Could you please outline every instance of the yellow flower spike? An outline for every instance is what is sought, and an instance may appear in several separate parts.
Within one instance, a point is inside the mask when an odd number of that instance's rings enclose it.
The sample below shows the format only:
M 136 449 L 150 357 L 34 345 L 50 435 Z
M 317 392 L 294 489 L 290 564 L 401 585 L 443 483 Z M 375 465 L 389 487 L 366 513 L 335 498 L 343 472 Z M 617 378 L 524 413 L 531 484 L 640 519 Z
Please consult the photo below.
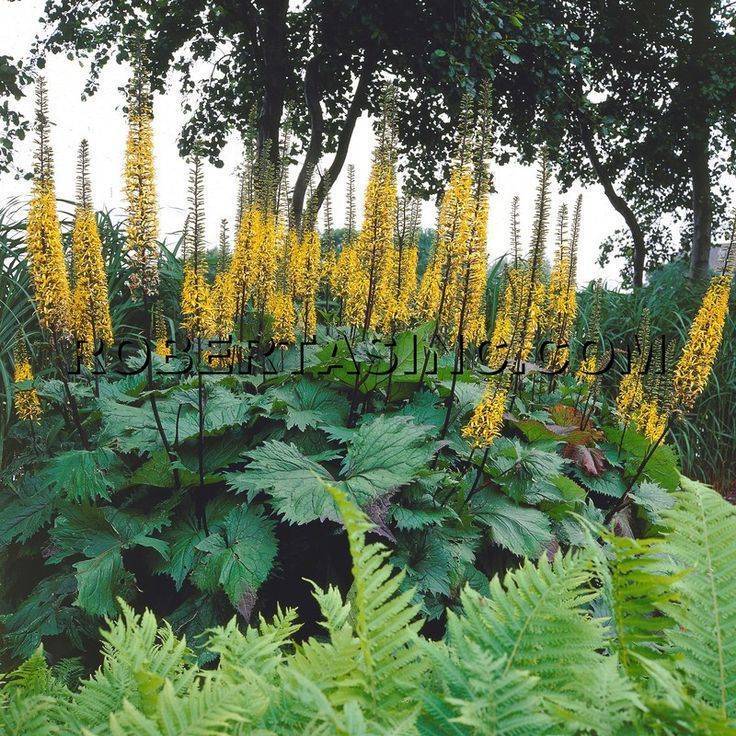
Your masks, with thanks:
M 490 380 L 481 400 L 475 409 L 469 421 L 462 430 L 463 437 L 470 441 L 475 448 L 488 447 L 500 436 L 509 393 L 508 380 Z
M 127 241 L 133 263 L 130 286 L 133 291 L 139 290 L 148 298 L 158 291 L 159 278 L 158 267 L 158 207 L 156 194 L 153 143 L 151 92 L 144 68 L 145 60 L 139 55 L 128 90 L 128 132 L 125 155 L 124 188 L 128 204 L 128 214 L 126 226 Z
M 342 279 L 340 286 L 340 293 L 344 303 L 343 310 L 343 319 L 346 324 L 353 326 L 360 326 L 364 313 L 364 305 L 367 299 L 368 287 L 368 279 L 360 265 L 355 244 L 351 244 L 344 247 L 339 260 Z
M 440 269 L 437 263 L 437 259 L 433 256 L 427 265 L 420 282 L 417 297 L 417 317 L 422 321 L 432 320 L 436 318 L 441 296 L 440 273 Z
M 365 195 L 363 226 L 354 244 L 353 270 L 349 273 L 345 311 L 345 317 L 349 324 L 367 330 L 385 322 L 386 311 L 391 309 L 391 266 L 393 257 L 397 191 L 395 169 L 396 148 L 395 143 L 395 99 L 393 91 L 389 86 L 384 96 L 384 110 L 379 129 L 379 142 L 373 154 L 373 161 Z
M 337 255 L 334 249 L 328 247 L 322 254 L 320 268 L 320 283 L 334 292 L 334 285 L 337 281 L 336 269 L 337 267 Z
M 426 305 L 434 308 L 432 316 L 438 320 L 439 329 L 446 333 L 453 330 L 462 298 L 461 291 L 461 281 L 458 277 L 463 267 L 462 258 L 469 253 L 472 228 L 473 192 L 473 182 L 471 170 L 465 165 L 456 169 L 451 173 L 450 180 L 441 201 L 438 218 L 437 237 L 435 260 L 435 277 L 439 286 L 436 305 Z M 434 290 L 427 292 L 432 295 Z
M 518 308 L 518 316 L 513 320 L 514 328 L 514 350 L 511 357 L 515 360 L 525 361 L 531 353 L 536 335 L 544 309 L 546 290 L 541 278 L 549 215 L 549 191 L 551 184 L 551 171 L 546 147 L 542 151 L 535 204 L 535 216 L 527 265 L 521 271 L 523 275 L 517 292 L 521 299 Z
M 529 359 L 545 308 L 546 288 L 541 279 L 549 209 L 549 191 L 551 176 L 546 151 L 543 150 L 540 168 L 535 206 L 535 217 L 528 259 L 524 262 L 519 255 L 518 198 L 513 199 L 511 214 L 511 241 L 514 258 L 514 266 L 508 269 L 503 297 L 492 333 L 487 364 L 497 370 L 506 360 L 510 365 Z M 497 346 L 504 343 L 508 346 L 500 350 Z
M 643 337 L 640 354 L 632 360 L 629 373 L 623 375 L 619 385 L 619 390 L 616 401 L 616 413 L 625 425 L 635 420 L 638 411 L 644 398 L 643 368 L 646 362 L 650 346 L 650 325 L 648 312 L 645 312 L 642 321 L 641 333 Z
M 727 269 L 726 272 L 713 277 L 691 326 L 689 334 L 681 355 L 676 365 L 674 375 L 675 404 L 685 411 L 690 410 L 706 386 L 719 348 L 723 337 L 723 329 L 727 316 L 733 272 Z
M 391 258 L 387 259 L 387 267 L 390 271 L 390 276 L 387 280 L 388 292 L 385 297 L 386 305 L 383 311 L 381 328 L 387 331 L 406 329 L 413 315 L 417 288 L 417 277 L 419 222 L 420 209 L 418 201 L 401 198 L 398 210 L 398 224 L 396 232 L 396 245 Z
M 272 212 L 258 212 L 256 218 L 255 239 L 253 245 L 253 258 L 250 276 L 250 291 L 254 310 L 259 318 L 259 322 L 262 326 L 269 301 L 276 287 L 277 267 L 280 255 L 280 247 L 281 241 L 276 214 Z
M 636 424 L 640 432 L 651 442 L 655 442 L 659 440 L 667 425 L 667 415 L 661 412 L 657 399 L 653 398 L 642 401 L 632 419 Z
M 577 310 L 575 275 L 575 264 L 573 255 L 574 241 L 568 241 L 567 232 L 567 206 L 562 204 L 558 218 L 557 231 L 557 246 L 547 293 L 547 313 L 544 321 L 551 340 L 556 344 L 561 344 L 569 341 Z M 549 353 L 547 362 L 550 370 L 556 370 L 562 367 L 569 354 L 569 350 L 552 348 Z M 580 200 L 578 200 L 574 220 L 579 224 L 579 212 Z
M 181 301 L 182 327 L 190 339 L 208 339 L 214 333 L 214 316 L 210 288 L 206 279 L 207 264 L 204 237 L 204 184 L 201 158 L 195 154 L 192 160 L 189 185 L 190 211 L 187 232 L 187 258 L 184 268 Z
M 40 400 L 35 388 L 21 390 L 16 388 L 13 401 L 14 410 L 18 419 L 24 421 L 38 422 L 42 415 L 42 410 Z M 26 350 L 22 333 L 17 339 L 14 357 L 14 373 L 13 378 L 15 383 L 33 380 L 33 373 Z
M 229 268 L 230 260 L 229 245 L 227 231 L 227 222 L 224 218 L 221 222 L 220 241 L 218 253 L 218 269 L 212 290 L 213 326 L 215 334 L 221 339 L 225 339 L 231 335 L 237 304 L 236 290 L 233 275 Z
M 102 245 L 94 212 L 92 208 L 89 175 L 89 156 L 87 140 L 83 140 L 80 146 L 78 166 L 78 200 L 72 237 L 72 255 L 75 283 L 73 294 L 74 332 L 77 340 L 84 340 L 82 353 L 86 359 L 90 358 L 95 347 L 101 342 L 109 347 L 114 341 L 113 331 L 109 308 L 109 301 L 106 272 L 102 250 Z
M 295 299 L 300 305 L 299 323 L 305 336 L 313 335 L 316 330 L 317 321 L 316 316 L 316 298 L 319 286 L 320 276 L 321 249 L 319 236 L 316 230 L 309 227 L 298 241 L 292 263 L 293 294 Z
M 157 355 L 164 358 L 171 354 L 170 348 L 167 343 L 169 336 L 165 319 L 156 305 L 153 312 L 154 326 L 154 332 L 156 341 L 154 349 Z
M 490 86 L 486 84 L 482 88 L 478 104 L 480 113 L 477 127 L 470 136 L 469 122 L 459 156 L 462 161 L 462 146 L 467 147 L 472 164 L 472 173 L 470 198 L 458 203 L 462 209 L 459 219 L 459 227 L 457 249 L 457 268 L 454 276 L 456 283 L 450 291 L 447 311 L 442 317 L 446 322 L 448 335 L 453 342 L 457 341 L 461 332 L 466 342 L 479 343 L 486 338 L 485 299 L 487 268 L 487 254 L 486 250 L 489 201 L 491 179 L 489 168 L 491 150 L 491 120 L 490 107 L 491 99 Z
M 71 332 L 71 296 L 56 207 L 52 152 L 50 144 L 47 93 L 45 81 L 41 76 L 37 82 L 35 127 L 37 136 L 37 145 L 35 155 L 33 192 L 27 220 L 27 247 L 29 258 L 29 270 L 34 291 L 34 300 L 41 327 L 56 336 L 68 336 Z
M 272 340 L 277 344 L 282 343 L 288 345 L 294 344 L 296 340 L 295 328 L 296 316 L 293 300 L 289 292 L 278 291 L 273 294 L 269 308 L 273 320 L 272 331 Z
M 225 271 L 216 274 L 212 290 L 213 320 L 214 333 L 221 339 L 225 339 L 232 334 L 234 317 L 236 310 L 236 294 L 232 277 L 229 271 Z

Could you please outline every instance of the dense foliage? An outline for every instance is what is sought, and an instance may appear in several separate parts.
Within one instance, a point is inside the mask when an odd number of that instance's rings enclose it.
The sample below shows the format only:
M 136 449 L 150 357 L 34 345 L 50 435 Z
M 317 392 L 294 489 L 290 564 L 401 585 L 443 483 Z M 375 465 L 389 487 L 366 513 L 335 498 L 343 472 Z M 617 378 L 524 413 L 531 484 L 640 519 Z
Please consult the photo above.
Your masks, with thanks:
M 226 222 L 215 253 L 205 243 L 205 171 L 198 153 L 191 158 L 189 213 L 174 251 L 159 242 L 150 83 L 139 65 L 128 89 L 124 224 L 93 215 L 89 145 L 80 146 L 77 194 L 71 219 L 58 212 L 45 84 L 37 87 L 35 172 L 30 205 L 22 225 L 4 229 L 2 290 L 13 311 L 3 312 L 5 412 L 0 502 L 1 652 L 4 661 L 22 663 L 3 690 L 7 728 L 29 734 L 36 728 L 114 733 L 309 733 L 570 733 L 683 732 L 732 728 L 728 595 L 733 513 L 711 490 L 684 480 L 670 436 L 709 388 L 727 325 L 736 251 L 736 225 L 723 262 L 695 303 L 683 345 L 658 343 L 653 309 L 643 310 L 629 346 L 599 339 L 618 297 L 595 285 L 579 304 L 576 277 L 583 202 L 558 208 L 551 264 L 546 257 L 552 181 L 547 151 L 541 152 L 534 218 L 527 247 L 522 247 L 517 198 L 512 206 L 509 261 L 489 266 L 486 252 L 491 144 L 490 89 L 466 100 L 430 252 L 420 238 L 417 204 L 398 189 L 395 89 L 387 88 L 359 227 L 351 175 L 345 230 L 336 238 L 327 200 L 322 234 L 312 209 L 298 227 L 289 219 L 288 144 L 282 142 L 277 165 L 247 146 L 232 251 Z M 103 668 L 77 691 L 71 683 L 100 664 Z M 241 632 L 258 615 L 276 622 Z M 369 530 L 383 545 L 364 543 Z M 169 622 L 157 634 L 156 616 Z
M 673 504 L 660 518 L 656 535 L 639 541 L 606 534 L 596 543 L 597 526 L 586 529 L 588 543 L 584 551 L 550 555 L 462 593 L 461 610 L 449 616 L 447 636 L 442 642 L 425 641 L 417 634 L 422 623 L 404 572 L 393 574 L 389 550 L 379 543 L 366 543 L 365 534 L 377 528 L 337 488 L 321 487 L 346 527 L 352 561 L 350 595 L 312 583 L 312 593 L 320 608 L 320 634 L 298 644 L 291 638 L 299 628 L 295 609 L 278 610 L 272 619 L 241 631 L 234 621 L 208 631 L 203 646 L 218 666 L 205 669 L 197 665 L 195 654 L 167 623 L 159 627 L 151 611 L 138 616 L 124 603 L 120 619 L 108 621 L 102 633 L 104 662 L 92 676 L 79 679 L 79 667 L 70 659 L 50 669 L 40 648 L 6 679 L 0 690 L 0 720 L 4 733 L 31 736 L 75 732 L 122 735 L 275 734 L 469 734 L 503 735 L 580 734 L 733 734 L 735 726 L 734 654 L 736 623 L 733 606 L 736 512 L 711 489 L 682 478 L 683 490 L 671 496 Z

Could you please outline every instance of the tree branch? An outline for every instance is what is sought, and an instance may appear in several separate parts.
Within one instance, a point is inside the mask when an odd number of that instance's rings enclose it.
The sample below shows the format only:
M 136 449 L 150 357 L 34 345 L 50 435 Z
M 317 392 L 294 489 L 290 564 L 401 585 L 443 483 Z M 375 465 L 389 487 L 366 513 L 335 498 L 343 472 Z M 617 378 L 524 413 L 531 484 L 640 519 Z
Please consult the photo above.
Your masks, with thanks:
M 307 205 L 307 209 L 317 212 L 321 206 L 331 186 L 336 180 L 340 173 L 345 161 L 356 121 L 366 106 L 369 85 L 378 61 L 378 51 L 374 48 L 370 48 L 365 51 L 363 64 L 353 98 L 346 114 L 345 120 L 340 132 L 334 158 L 330 166 L 321 177 L 310 201 Z M 295 216 L 295 222 L 298 222 L 304 207 L 302 194 L 302 200 L 298 202 L 295 195 L 292 204 L 292 211 Z
M 596 149 L 595 144 L 590 126 L 584 118 L 582 112 L 577 113 L 581 137 L 584 148 L 596 175 L 603 188 L 606 195 L 613 207 L 624 219 L 631 233 L 634 246 L 633 268 L 634 272 L 634 287 L 641 287 L 643 283 L 645 248 L 645 243 L 642 229 L 634 213 L 624 199 L 617 193 L 612 180 Z
M 294 186 L 292 198 L 292 215 L 293 221 L 297 227 L 300 225 L 305 194 L 314 169 L 322 155 L 323 143 L 324 121 L 321 103 L 321 89 L 319 71 L 320 59 L 318 55 L 312 57 L 306 66 L 304 84 L 304 94 L 310 122 L 311 134 L 304 161 L 298 175 Z

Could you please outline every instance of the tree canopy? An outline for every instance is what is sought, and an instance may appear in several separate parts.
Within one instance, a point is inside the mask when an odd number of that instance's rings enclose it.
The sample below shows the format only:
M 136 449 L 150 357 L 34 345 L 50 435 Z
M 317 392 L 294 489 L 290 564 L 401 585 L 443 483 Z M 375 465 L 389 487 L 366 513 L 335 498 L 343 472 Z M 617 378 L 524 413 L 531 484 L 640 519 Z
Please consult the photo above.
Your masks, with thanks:
M 314 0 L 293 7 L 285 0 L 163 2 L 152 4 L 144 0 L 48 0 L 41 19 L 44 29 L 33 50 L 40 64 L 47 53 L 70 52 L 92 61 L 86 92 L 95 91 L 101 70 L 110 60 L 129 61 L 144 48 L 155 90 L 162 90 L 171 71 L 179 74 L 188 118 L 180 137 L 180 149 L 187 154 L 196 141 L 215 161 L 231 130 L 244 131 L 253 124 L 261 153 L 267 148 L 275 162 L 283 122 L 287 116 L 294 135 L 294 152 L 307 154 L 294 187 L 292 210 L 297 222 L 302 212 L 309 178 L 323 155 L 335 154 L 314 192 L 317 206 L 342 168 L 356 120 L 365 111 L 376 114 L 384 81 L 390 77 L 398 89 L 398 130 L 400 150 L 408 155 L 414 189 L 424 194 L 437 193 L 443 172 L 437 165 L 446 162 L 463 91 L 492 75 L 502 96 L 510 89 L 523 88 L 531 102 L 544 88 L 550 65 L 548 57 L 559 33 L 547 27 L 534 2 L 507 0 L 503 2 L 424 0 L 360 2 L 356 0 Z M 524 66 L 521 48 L 543 56 L 529 70 Z M 506 103 L 503 113 L 512 119 L 523 112 Z
M 568 63 L 555 93 L 540 99 L 547 109 L 537 118 L 542 121 L 537 137 L 548 141 L 564 186 L 576 179 L 602 184 L 611 203 L 624 218 L 629 231 L 624 247 L 630 251 L 633 283 L 640 286 L 645 268 L 655 266 L 680 248 L 664 240 L 663 217 L 682 221 L 686 239 L 681 248 L 691 253 L 691 275 L 699 279 L 706 274 L 714 219 L 719 232 L 726 228 L 725 212 L 730 192 L 724 174 L 736 171 L 734 113 L 736 109 L 736 44 L 732 3 L 715 0 L 617 0 L 613 2 L 556 0 L 546 6 L 550 24 L 568 29 Z

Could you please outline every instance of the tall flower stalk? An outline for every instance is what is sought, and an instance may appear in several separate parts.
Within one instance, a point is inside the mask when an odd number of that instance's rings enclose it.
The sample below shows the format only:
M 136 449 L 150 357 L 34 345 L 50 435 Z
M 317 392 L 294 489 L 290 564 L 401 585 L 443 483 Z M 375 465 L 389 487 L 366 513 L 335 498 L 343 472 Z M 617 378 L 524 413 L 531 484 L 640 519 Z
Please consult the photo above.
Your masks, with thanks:
M 489 166 L 491 147 L 491 94 L 489 85 L 484 85 L 479 100 L 478 121 L 470 145 L 472 176 L 471 200 L 467 205 L 469 212 L 463 219 L 467 218 L 469 225 L 466 238 L 460 240 L 457 255 L 457 267 L 453 275 L 455 282 L 448 291 L 448 303 L 445 312 L 449 335 L 455 346 L 455 362 L 450 392 L 446 400 L 446 413 L 440 436 L 442 440 L 449 429 L 459 367 L 465 342 L 480 343 L 486 336 L 485 313 L 485 294 L 487 270 L 486 245 L 487 241 L 488 205 L 491 181 Z
M 139 47 L 127 93 L 128 132 L 126 141 L 124 175 L 124 190 L 127 202 L 126 236 L 132 264 L 132 271 L 129 284 L 132 292 L 142 294 L 146 321 L 146 339 L 149 350 L 154 338 L 154 307 L 158 293 L 159 281 L 158 258 L 158 207 L 155 182 L 155 167 L 153 141 L 153 111 L 151 90 L 143 50 Z M 147 363 L 147 380 L 154 421 L 169 459 L 173 463 L 176 458 L 163 427 L 153 389 L 153 365 L 150 359 Z M 174 467 L 172 471 L 175 488 L 180 488 L 179 470 Z
M 307 213 L 302 234 L 294 239 L 290 273 L 292 282 L 294 300 L 299 304 L 299 313 L 298 320 L 305 340 L 315 333 L 317 324 L 316 299 L 320 281 L 320 269 L 321 251 L 320 238 L 317 231 L 313 213 Z
M 419 291 L 419 314 L 422 319 L 433 320 L 435 327 L 430 343 L 430 349 L 441 333 L 450 331 L 453 326 L 453 311 L 450 306 L 456 303 L 462 255 L 468 252 L 473 221 L 473 176 L 470 153 L 472 134 L 472 98 L 466 96 L 463 103 L 456 148 L 449 181 L 441 200 L 438 213 L 436 243 L 434 254 L 423 276 Z
M 630 492 L 664 438 L 672 422 L 681 413 L 691 409 L 707 384 L 722 340 L 736 264 L 736 216 L 731 224 L 729 241 L 717 272 L 712 278 L 693 321 L 680 357 L 670 373 L 669 367 L 673 355 L 665 356 L 665 371 L 648 394 L 641 388 L 642 397 L 633 418 L 650 441 L 649 447 L 618 503 L 607 513 L 606 523 L 630 501 Z
M 36 147 L 34 159 L 33 191 L 29 209 L 27 225 L 27 246 L 29 257 L 29 269 L 34 291 L 34 300 L 41 328 L 47 331 L 55 342 L 66 337 L 71 333 L 71 294 L 61 237 L 61 232 L 56 207 L 53 155 L 50 138 L 50 126 L 47 85 L 44 77 L 39 77 L 36 85 L 35 118 Z
M 189 204 L 190 208 L 187 232 L 187 257 L 184 265 L 181 303 L 182 327 L 192 340 L 199 340 L 211 336 L 214 326 L 214 317 L 209 286 L 207 282 L 207 269 L 205 240 L 204 191 L 204 182 L 202 164 L 200 156 L 195 154 L 192 158 L 189 182 Z
M 218 250 L 217 270 L 211 294 L 213 330 L 219 339 L 226 339 L 231 335 L 236 307 L 236 293 L 230 266 L 231 259 L 227 220 L 222 219 L 220 229 L 220 240 Z
M 36 148 L 34 162 L 33 196 L 30 204 L 27 223 L 27 247 L 29 258 L 29 270 L 33 287 L 35 304 L 41 328 L 49 337 L 54 353 L 57 370 L 63 385 L 66 401 L 70 409 L 72 420 L 84 449 L 90 449 L 89 441 L 80 416 L 76 400 L 70 389 L 63 357 L 63 347 L 71 336 L 73 327 L 71 293 L 62 244 L 60 227 L 57 214 L 52 150 L 50 140 L 50 124 L 46 83 L 43 77 L 37 79 L 35 116 Z
M 551 371 L 559 371 L 569 358 L 569 342 L 577 311 L 576 273 L 577 267 L 577 254 L 580 226 L 582 197 L 578 197 L 572 220 L 572 231 L 569 238 L 567 228 L 567 205 L 561 205 L 556 229 L 557 245 L 547 293 L 547 314 L 546 325 L 551 339 L 555 346 L 548 360 L 548 366 Z M 567 343 L 567 348 L 561 347 Z
M 681 355 L 675 367 L 673 384 L 676 404 L 684 411 L 689 411 L 707 384 L 723 337 L 723 330 L 728 311 L 731 286 L 736 265 L 736 217 L 731 228 L 729 242 L 718 273 L 712 277 L 699 309 L 692 323 L 689 334 Z
M 537 191 L 535 202 L 535 214 L 531 240 L 527 262 L 523 268 L 518 290 L 519 310 L 514 323 L 514 332 L 512 336 L 512 349 L 511 356 L 514 361 L 521 363 L 529 357 L 540 323 L 544 306 L 545 288 L 542 278 L 542 272 L 549 218 L 551 175 L 547 149 L 543 147 L 539 167 Z
M 394 256 L 390 264 L 391 270 L 389 277 L 390 299 L 387 308 L 382 316 L 382 328 L 393 334 L 396 330 L 405 329 L 413 316 L 417 285 L 417 272 L 420 205 L 418 200 L 403 196 L 399 201 L 396 211 L 395 246 Z
M 145 57 L 140 52 L 134 64 L 132 79 L 128 87 L 128 132 L 126 145 L 124 187 L 128 205 L 128 214 L 126 226 L 127 240 L 133 266 L 130 284 L 132 292 L 141 291 L 146 299 L 151 299 L 157 294 L 159 281 L 158 262 L 158 218 L 153 145 L 153 116 L 150 84 L 145 68 Z
M 383 101 L 383 112 L 378 131 L 378 143 L 374 151 L 371 170 L 365 196 L 363 225 L 355 243 L 354 271 L 349 276 L 345 310 L 347 319 L 357 327 L 362 326 L 364 333 L 382 323 L 386 310 L 390 308 L 391 299 L 390 276 L 394 261 L 394 236 L 397 189 L 396 185 L 395 162 L 396 158 L 395 93 L 392 87 L 387 87 Z
M 110 346 L 114 338 L 109 306 L 108 285 L 101 240 L 92 203 L 88 142 L 82 139 L 78 156 L 77 202 L 72 240 L 73 271 L 75 280 L 73 293 L 75 337 L 82 342 L 84 358 L 89 359 L 98 344 Z

